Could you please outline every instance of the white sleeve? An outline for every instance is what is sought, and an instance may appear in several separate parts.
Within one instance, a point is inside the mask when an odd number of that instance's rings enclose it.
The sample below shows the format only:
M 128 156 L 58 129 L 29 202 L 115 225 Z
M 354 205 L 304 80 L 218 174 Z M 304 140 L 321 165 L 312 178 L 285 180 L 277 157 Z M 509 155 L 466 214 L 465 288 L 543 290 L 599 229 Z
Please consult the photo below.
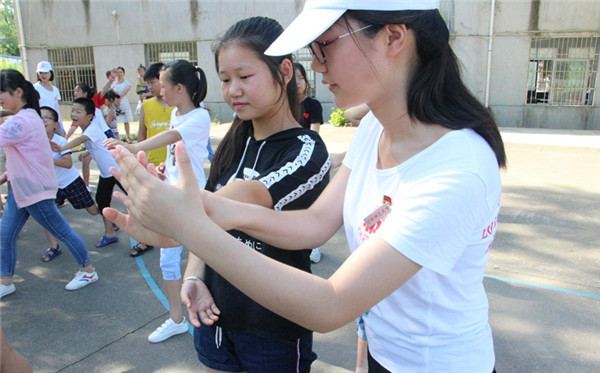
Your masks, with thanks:
M 393 200 L 392 211 L 376 234 L 408 258 L 422 266 L 444 275 L 450 272 L 477 230 L 490 214 L 486 198 L 486 189 L 484 183 L 477 174 L 466 172 L 447 172 L 427 177 L 399 190 Z
M 82 134 L 83 135 L 87 136 L 90 140 L 96 144 L 103 142 L 106 137 L 103 132 L 101 132 L 100 128 L 99 128 L 91 123 L 88 127 Z

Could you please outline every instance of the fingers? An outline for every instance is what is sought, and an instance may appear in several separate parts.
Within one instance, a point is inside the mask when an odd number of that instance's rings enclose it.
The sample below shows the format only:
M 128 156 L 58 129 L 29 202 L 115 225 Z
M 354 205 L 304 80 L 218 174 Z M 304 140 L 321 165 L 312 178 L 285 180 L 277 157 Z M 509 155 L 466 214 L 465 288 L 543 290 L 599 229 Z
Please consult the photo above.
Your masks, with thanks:
M 148 165 L 148 161 L 146 153 L 143 151 L 138 151 L 136 155 L 139 163 L 146 168 L 147 168 Z
M 127 215 L 126 215 L 115 209 L 108 207 L 107 207 L 103 209 L 102 214 L 106 219 L 116 224 L 121 228 L 125 226 L 126 224 L 127 219 Z
M 195 190 L 199 189 L 197 180 L 194 173 L 192 165 L 191 160 L 185 148 L 183 140 L 176 145 L 175 154 L 176 162 L 178 167 L 180 178 L 180 183 L 183 183 L 184 190 Z
M 208 326 L 213 325 L 217 320 L 218 322 L 218 317 L 214 316 L 211 312 L 209 315 L 209 310 L 207 310 L 199 313 L 200 319 L 203 324 Z
M 122 184 L 123 184 L 121 180 L 122 176 L 122 174 L 120 170 L 114 167 L 110 167 L 109 170 L 109 171 L 117 180 L 118 181 Z
M 125 204 L 125 200 L 127 199 L 127 195 L 126 195 L 123 193 L 118 191 L 114 191 L 113 193 L 113 197 L 119 202 L 123 204 Z
M 188 319 L 191 324 L 195 327 L 200 327 L 201 325 L 201 323 L 199 319 L 198 314 L 197 312 L 191 309 L 188 309 Z

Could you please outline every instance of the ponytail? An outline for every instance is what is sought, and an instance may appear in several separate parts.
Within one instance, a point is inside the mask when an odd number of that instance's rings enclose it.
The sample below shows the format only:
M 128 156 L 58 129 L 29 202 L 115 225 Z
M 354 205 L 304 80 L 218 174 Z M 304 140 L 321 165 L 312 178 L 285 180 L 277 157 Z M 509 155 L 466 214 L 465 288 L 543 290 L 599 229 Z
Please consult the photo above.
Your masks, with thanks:
M 5 91 L 13 94 L 17 88 L 21 88 L 23 92 L 22 99 L 24 102 L 23 108 L 30 108 L 35 110 L 40 115 L 41 115 L 39 103 L 39 94 L 32 84 L 24 78 L 24 77 L 19 71 L 12 69 L 4 69 L 0 71 L 0 91 Z
M 200 107 L 200 103 L 205 99 L 207 92 L 207 81 L 204 71 L 199 67 L 193 65 L 189 62 L 184 60 L 178 60 L 165 64 L 160 71 L 166 72 L 168 80 L 174 85 L 181 84 L 185 87 L 188 94 L 195 108 Z
M 197 82 L 197 86 L 191 96 L 193 103 L 195 107 L 200 107 L 201 102 L 204 101 L 207 94 L 207 82 L 205 74 L 203 70 L 199 67 L 195 65 L 195 72 L 200 76 Z
M 91 86 L 84 82 L 81 82 L 76 85 L 76 87 L 77 87 L 87 95 L 85 96 L 89 99 L 92 99 L 94 96 L 96 92 L 95 93 L 95 88 Z

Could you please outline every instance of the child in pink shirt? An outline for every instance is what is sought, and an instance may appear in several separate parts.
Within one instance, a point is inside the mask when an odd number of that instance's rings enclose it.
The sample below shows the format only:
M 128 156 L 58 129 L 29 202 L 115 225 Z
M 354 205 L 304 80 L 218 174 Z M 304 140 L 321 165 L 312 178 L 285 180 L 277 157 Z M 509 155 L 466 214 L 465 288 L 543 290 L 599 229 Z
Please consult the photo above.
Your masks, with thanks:
M 20 72 L 10 69 L 0 70 L 0 106 L 16 114 L 7 121 L 0 119 L 0 146 L 5 148 L 7 171 L 0 176 L 0 183 L 9 181 L 8 197 L 0 226 L 0 298 L 16 291 L 13 280 L 17 259 L 17 238 L 26 221 L 30 215 L 41 225 L 66 244 L 81 268 L 66 286 L 66 290 L 76 290 L 98 280 L 98 276 L 91 262 L 91 258 L 82 239 L 68 224 L 57 208 L 54 202 L 57 190 L 57 181 L 54 173 L 52 155 L 40 114 L 38 95 L 31 83 L 26 80 Z

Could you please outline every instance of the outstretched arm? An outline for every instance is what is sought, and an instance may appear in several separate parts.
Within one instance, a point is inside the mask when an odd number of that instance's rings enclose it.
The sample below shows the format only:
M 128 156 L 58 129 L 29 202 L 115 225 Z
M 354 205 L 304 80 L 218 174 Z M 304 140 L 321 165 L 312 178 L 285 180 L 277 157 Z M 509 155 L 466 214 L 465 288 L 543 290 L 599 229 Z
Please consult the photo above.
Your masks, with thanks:
M 141 151 L 148 152 L 146 151 L 157 149 L 174 143 L 182 139 L 181 134 L 176 130 L 173 129 L 164 131 L 149 138 L 144 141 L 133 144 L 126 144 L 116 139 L 108 139 L 103 142 L 105 146 L 110 149 L 114 149 L 118 145 L 122 146 L 132 153 L 135 154 Z
M 223 198 L 217 194 L 204 192 L 204 204 L 206 211 L 213 221 L 226 230 L 237 229 L 277 247 L 284 247 L 290 250 L 304 249 L 308 247 L 318 247 L 327 242 L 338 230 L 342 224 L 342 217 L 343 203 L 346 187 L 350 172 L 346 167 L 342 167 L 316 201 L 307 210 L 277 211 L 258 206 Z
M 379 237 L 374 236 L 361 245 L 329 279 L 324 279 L 278 262 L 252 250 L 218 227 L 206 214 L 203 207 L 203 195 L 199 189 L 183 144 L 179 144 L 176 151 L 181 178 L 176 186 L 166 185 L 150 174 L 136 159 L 133 155 L 122 148 L 113 153 L 121 168 L 120 181 L 130 193 L 120 199 L 129 210 L 131 217 L 147 228 L 163 235 L 175 238 L 239 289 L 254 300 L 273 311 L 312 330 L 324 332 L 340 327 L 363 313 L 402 285 L 419 270 L 420 266 L 408 259 Z M 105 210 L 105 216 L 112 221 L 121 221 L 126 218 L 116 210 Z M 155 213 L 160 219 L 154 218 Z
M 89 140 L 90 140 L 88 136 L 84 135 L 82 135 L 68 142 L 62 146 L 61 146 L 53 142 L 50 142 L 52 150 L 56 152 L 61 152 L 78 146 Z

